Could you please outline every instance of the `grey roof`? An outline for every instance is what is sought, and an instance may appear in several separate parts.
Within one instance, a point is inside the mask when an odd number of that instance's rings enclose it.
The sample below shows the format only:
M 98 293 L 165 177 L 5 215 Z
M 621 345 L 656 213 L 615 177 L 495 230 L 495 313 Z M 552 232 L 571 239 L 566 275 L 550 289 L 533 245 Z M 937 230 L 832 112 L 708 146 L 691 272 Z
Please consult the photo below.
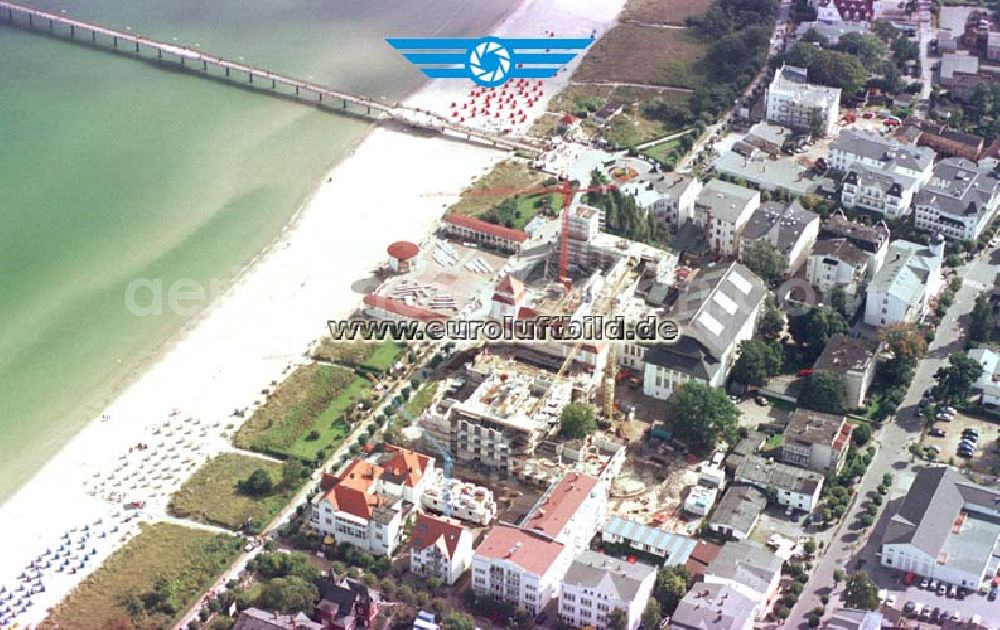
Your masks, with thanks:
M 894 625 L 884 618 L 881 613 L 874 611 L 857 609 L 841 608 L 835 611 L 824 627 L 829 630 L 879 630 L 883 628 L 890 628 Z
M 767 292 L 766 284 L 739 262 L 730 265 L 703 270 L 690 278 L 667 313 L 682 326 L 682 334 L 675 343 L 655 346 L 645 357 L 645 362 L 684 372 L 708 381 L 720 368 L 719 359 L 735 343 L 737 332 L 763 301 Z
M 823 476 L 815 472 L 776 462 L 771 462 L 759 456 L 748 456 L 738 467 L 735 474 L 738 479 L 762 488 L 769 486 L 793 492 L 810 495 L 823 483 Z
M 864 371 L 874 359 L 875 348 L 871 343 L 863 339 L 839 334 L 831 337 L 813 366 L 815 370 L 824 370 L 844 374 L 849 371 Z
M 766 121 L 761 121 L 752 126 L 745 137 L 746 141 L 752 144 L 756 141 L 776 145 L 780 148 L 792 134 L 791 130 L 785 127 Z
M 852 33 L 864 34 L 868 32 L 868 24 L 865 22 L 834 22 L 813 21 L 800 23 L 795 34 L 797 38 L 803 38 L 810 29 L 814 29 L 818 34 L 826 39 L 828 45 L 835 46 L 839 43 L 839 38 L 844 35 Z
M 875 225 L 864 225 L 851 221 L 843 213 L 835 212 L 826 219 L 820 226 L 820 238 L 846 238 L 863 251 L 870 253 L 876 252 L 890 237 L 890 231 L 882 222 Z
M 737 484 L 729 487 L 714 512 L 709 522 L 714 526 L 719 525 L 745 532 L 749 532 L 766 506 L 766 499 L 762 492 L 751 486 Z
M 889 165 L 878 168 L 855 162 L 850 168 L 844 182 L 868 188 L 877 188 L 887 195 L 902 197 L 902 191 L 915 185 L 916 179 L 894 171 Z
M 709 583 L 702 582 L 695 585 L 682 599 L 670 620 L 669 628 L 679 630 L 719 630 L 742 629 L 752 617 L 755 609 L 755 602 L 727 584 Z
M 788 204 L 774 201 L 764 203 L 753 213 L 743 231 L 742 238 L 745 242 L 766 238 L 778 251 L 787 256 L 793 249 L 802 237 L 807 226 L 814 222 L 819 222 L 819 215 L 803 208 L 796 199 Z
M 839 103 L 841 95 L 841 89 L 807 83 L 808 74 L 805 69 L 793 66 L 785 65 L 776 70 L 770 89 L 791 93 L 796 101 L 806 106 L 826 107 L 833 103 Z
M 696 199 L 696 205 L 708 208 L 714 218 L 720 218 L 729 222 L 734 222 L 754 199 L 759 197 L 759 192 L 720 180 L 710 180 L 699 193 Z
M 953 79 L 955 73 L 972 74 L 978 74 L 979 70 L 979 62 L 978 58 L 963 51 L 963 53 L 947 53 L 942 56 L 939 70 L 941 79 Z
M 935 168 L 933 177 L 920 191 L 916 196 L 915 202 L 916 206 L 929 206 L 954 215 L 974 216 L 986 211 L 991 201 L 1000 195 L 1000 176 L 993 170 L 979 167 L 977 164 L 961 158 L 945 158 Z
M 676 201 L 696 180 L 692 176 L 673 173 L 669 173 L 660 175 L 654 179 L 648 180 L 657 192 Z
M 934 162 L 935 154 L 931 148 L 903 144 L 895 140 L 883 137 L 877 134 L 853 129 L 844 129 L 830 147 L 830 151 L 838 150 L 857 156 L 872 160 L 876 160 L 886 166 L 898 166 L 909 170 L 922 171 Z
M 785 442 L 796 442 L 806 444 L 819 444 L 832 445 L 840 433 L 846 418 L 842 415 L 823 413 L 798 407 L 791 415 L 783 435 Z
M 834 181 L 826 177 L 815 176 L 810 170 L 800 165 L 795 159 L 771 159 L 769 154 L 754 148 L 749 156 L 742 155 L 735 150 L 725 152 L 714 162 L 713 167 L 719 173 L 741 178 L 755 184 L 766 190 L 785 189 L 796 195 L 810 194 L 824 187 L 835 188 Z
M 589 550 L 584 550 L 574 559 L 562 581 L 566 584 L 578 585 L 610 595 L 628 603 L 634 599 L 644 581 L 656 573 L 656 567 L 638 562 L 632 563 Z
M 868 262 L 868 255 L 847 239 L 843 238 L 835 238 L 833 239 L 821 239 L 817 241 L 813 248 L 812 255 L 817 255 L 843 262 L 854 267 L 862 266 Z
M 896 240 L 891 243 L 884 264 L 876 273 L 868 287 L 868 291 L 875 291 L 892 295 L 910 306 L 916 303 L 926 288 L 932 269 L 939 267 L 940 261 L 935 259 L 928 247 L 903 240 Z
M 764 546 L 752 541 L 732 541 L 725 544 L 718 555 L 709 565 L 705 574 L 721 580 L 730 580 L 752 589 L 764 597 L 774 577 L 780 574 L 783 560 Z
M 651 547 L 656 554 L 664 556 L 666 565 L 672 565 L 685 564 L 697 543 L 695 539 L 639 523 L 635 521 L 614 516 L 602 527 L 602 532 L 619 536 L 629 541 L 632 546 L 640 550 L 646 550 L 639 545 Z
M 295 615 L 287 615 L 256 608 L 247 608 L 241 612 L 234 626 L 234 630 L 323 630 L 323 624 L 314 622 L 300 612 Z

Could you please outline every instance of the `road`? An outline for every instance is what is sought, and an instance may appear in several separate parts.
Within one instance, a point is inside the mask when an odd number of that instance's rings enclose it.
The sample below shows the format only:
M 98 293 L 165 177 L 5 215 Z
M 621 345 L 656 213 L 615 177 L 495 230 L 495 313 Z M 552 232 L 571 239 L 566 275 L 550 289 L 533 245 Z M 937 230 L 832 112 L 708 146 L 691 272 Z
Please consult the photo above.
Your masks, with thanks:
M 736 103 L 749 97 L 763 79 L 769 75 L 769 60 L 780 52 L 785 40 L 786 30 L 789 24 L 791 0 L 780 0 L 778 13 L 769 46 L 767 57 L 758 73 L 746 88 Z M 692 171 L 692 162 L 704 149 L 710 139 L 716 135 L 727 124 L 731 122 L 736 105 L 722 114 L 717 122 L 707 128 L 700 138 L 696 139 L 691 149 L 677 164 L 675 168 L 677 172 L 686 173 Z
M 868 541 L 867 536 L 852 528 L 865 503 L 864 498 L 878 487 L 884 473 L 888 472 L 896 476 L 910 467 L 909 445 L 920 439 L 923 421 L 915 416 L 916 408 L 924 390 L 932 386 L 937 369 L 947 363 L 948 355 L 964 350 L 958 321 L 966 328 L 968 316 L 979 293 L 992 284 L 997 267 L 1000 263 L 1000 251 L 990 250 L 988 257 L 979 257 L 961 269 L 958 276 L 964 279 L 963 285 L 940 325 L 924 359 L 919 362 L 909 389 L 895 417 L 886 423 L 881 431 L 874 436 L 878 451 L 855 494 L 855 500 L 833 535 L 832 541 L 826 545 L 826 553 L 816 564 L 810 580 L 786 622 L 787 627 L 808 628 L 806 617 L 814 607 L 822 606 L 820 596 L 829 595 L 830 603 L 826 610 L 831 611 L 838 607 L 839 589 L 834 589 L 833 573 L 836 568 L 847 574 L 854 571 L 856 562 Z M 874 562 L 874 548 L 870 547 L 865 555 L 867 561 Z

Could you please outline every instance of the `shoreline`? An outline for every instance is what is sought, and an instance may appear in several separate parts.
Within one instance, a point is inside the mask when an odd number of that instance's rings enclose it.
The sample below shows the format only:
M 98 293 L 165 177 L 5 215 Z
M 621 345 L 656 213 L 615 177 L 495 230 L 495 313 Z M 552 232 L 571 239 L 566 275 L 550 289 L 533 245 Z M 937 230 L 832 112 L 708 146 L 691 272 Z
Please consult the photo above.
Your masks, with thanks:
M 0 517 L 5 521 L 4 553 L 0 555 L 0 585 L 15 586 L 24 567 L 47 549 L 59 547 L 64 534 L 88 526 L 109 528 L 79 572 L 46 573 L 45 588 L 19 621 L 33 623 L 136 531 L 138 521 L 162 519 L 169 496 L 207 458 L 232 447 L 222 435 L 233 431 L 222 427 L 240 424 L 232 415 L 234 409 L 247 409 L 246 418 L 262 400 L 261 390 L 284 378 L 291 367 L 305 360 L 305 352 L 325 333 L 327 319 L 349 316 L 359 305 L 371 270 L 386 259 L 385 246 L 401 238 L 424 243 L 447 207 L 477 177 L 508 154 L 493 149 L 415 133 L 403 133 L 376 125 L 323 177 L 273 240 L 234 275 L 225 292 L 139 361 L 122 381 L 101 415 L 88 422 L 23 485 L 0 504 Z M 504 16 L 497 33 L 533 34 L 555 25 L 562 36 L 597 30 L 602 33 L 613 24 L 625 1 L 600 2 L 584 8 L 572 0 L 527 0 Z M 185 471 L 171 474 L 167 488 L 158 493 L 145 482 L 135 492 L 122 488 L 122 501 L 144 500 L 143 516 L 126 521 L 122 504 L 108 501 L 103 493 L 92 496 L 95 480 L 113 479 L 115 467 L 139 466 L 150 458 L 130 447 L 143 442 L 155 448 L 164 441 L 186 451 L 193 463 Z M 427 83 L 404 99 L 406 103 L 445 112 L 449 101 L 462 99 L 470 86 L 466 82 Z M 170 442 L 156 432 L 166 423 L 179 426 L 189 420 L 203 434 Z M 550 97 L 569 80 L 569 69 L 547 84 L 545 100 L 531 116 L 541 116 Z M 454 196 L 436 196 L 440 190 L 457 192 Z

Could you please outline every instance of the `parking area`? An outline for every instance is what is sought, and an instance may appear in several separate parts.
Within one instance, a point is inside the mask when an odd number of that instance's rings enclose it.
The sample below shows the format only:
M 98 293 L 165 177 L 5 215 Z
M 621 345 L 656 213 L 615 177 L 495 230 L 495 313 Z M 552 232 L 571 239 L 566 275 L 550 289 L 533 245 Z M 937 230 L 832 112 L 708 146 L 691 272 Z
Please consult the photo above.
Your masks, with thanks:
M 956 465 L 964 461 L 968 467 L 979 473 L 995 474 L 1000 467 L 1000 456 L 997 452 L 998 446 L 998 425 L 983 419 L 957 413 L 952 421 L 936 421 L 933 428 L 926 433 L 922 443 L 925 447 L 937 449 L 936 460 L 948 462 L 952 457 Z M 963 432 L 970 428 L 978 432 L 975 453 L 969 458 L 964 458 L 958 455 L 958 447 L 963 438 Z
M 962 597 L 955 597 L 920 587 L 919 577 L 909 586 L 904 585 L 902 577 L 896 572 L 876 564 L 867 568 L 869 573 L 890 600 L 890 607 L 904 612 L 906 617 L 927 622 L 947 620 L 957 621 L 966 622 L 976 615 L 985 623 L 996 622 L 1000 617 L 1000 601 L 989 601 L 987 597 L 978 593 L 970 593 Z M 913 602 L 913 611 L 908 613 L 907 602 Z M 933 613 L 936 608 L 939 612 L 935 617 Z
M 781 406 L 777 406 L 769 401 L 767 405 L 759 405 L 752 396 L 739 401 L 737 405 L 741 414 L 739 421 L 740 426 L 754 429 L 763 424 L 787 425 L 791 412 Z

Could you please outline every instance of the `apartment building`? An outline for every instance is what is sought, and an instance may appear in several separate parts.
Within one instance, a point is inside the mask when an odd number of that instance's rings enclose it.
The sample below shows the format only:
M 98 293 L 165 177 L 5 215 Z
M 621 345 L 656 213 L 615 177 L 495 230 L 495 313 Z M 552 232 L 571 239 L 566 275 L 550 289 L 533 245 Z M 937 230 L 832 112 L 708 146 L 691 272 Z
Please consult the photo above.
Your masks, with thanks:
M 808 83 L 807 69 L 784 65 L 775 71 L 774 77 L 767 91 L 765 120 L 801 131 L 810 131 L 817 125 L 822 136 L 829 136 L 835 134 L 842 90 Z
M 816 472 L 781 463 L 771 461 L 759 456 L 751 456 L 745 458 L 738 466 L 735 472 L 735 481 L 755 486 L 762 491 L 772 487 L 777 493 L 777 500 L 780 505 L 787 506 L 806 512 L 811 512 L 817 506 L 824 479 L 823 475 Z
M 976 240 L 994 218 L 1000 205 L 1000 172 L 995 168 L 982 167 L 975 163 L 961 158 L 946 158 L 940 162 L 934 170 L 933 176 L 919 192 L 916 197 L 915 227 L 941 235 L 950 240 Z
M 638 344 L 626 344 L 624 352 L 643 373 L 643 394 L 665 400 L 680 383 L 695 379 L 717 387 L 722 386 L 736 358 L 739 344 L 752 336 L 767 293 L 766 284 L 742 264 L 733 263 L 727 266 L 705 269 L 688 278 L 666 310 L 668 316 L 681 324 L 682 333 L 676 342 L 644 348 Z
M 471 567 L 473 550 L 473 533 L 454 519 L 422 513 L 417 516 L 412 532 L 410 547 L 410 571 L 424 577 L 435 577 L 445 584 L 453 584 Z
M 398 545 L 402 524 L 410 518 L 413 506 L 419 505 L 426 478 L 434 468 L 433 458 L 404 449 L 390 446 L 382 458 L 360 459 L 351 462 L 339 478 L 325 473 L 321 486 L 322 491 L 313 502 L 310 515 L 310 524 L 316 531 L 332 536 L 339 542 L 345 542 L 375 555 L 392 555 Z
M 722 180 L 711 180 L 704 187 L 695 199 L 693 222 L 704 230 L 704 237 L 711 251 L 726 257 L 735 257 L 739 251 L 740 240 L 743 230 L 753 213 L 760 205 L 760 193 Z
M 893 173 L 915 180 L 920 184 L 926 183 L 932 175 L 935 153 L 931 148 L 902 143 L 897 140 L 883 137 L 873 132 L 851 129 L 844 129 L 830 146 L 829 162 L 832 168 L 848 174 L 851 169 L 863 166 L 876 172 Z
M 848 409 L 857 409 L 863 407 L 867 394 L 875 375 L 876 367 L 875 346 L 864 339 L 839 334 L 831 337 L 813 366 L 814 370 L 834 373 L 840 377 L 846 388 L 846 397 L 845 404 Z
M 624 630 L 636 630 L 653 588 L 657 571 L 655 567 L 639 562 L 630 562 L 585 549 L 574 558 L 563 580 L 559 598 L 558 614 L 564 622 L 579 628 L 592 627 L 602 630 L 610 627 L 610 617 L 614 610 L 621 610 L 625 617 Z
M 843 237 L 834 239 L 823 239 L 816 242 L 806 262 L 805 272 L 807 281 L 819 292 L 821 301 L 827 304 L 832 303 L 832 297 L 835 290 L 840 292 L 843 296 L 846 310 L 850 313 L 854 313 L 860 305 L 867 285 L 868 269 L 870 262 L 870 256 Z
M 745 257 L 752 244 L 763 241 L 768 243 L 784 256 L 787 263 L 783 273 L 790 276 L 796 273 L 813 247 L 818 237 L 820 220 L 818 215 L 803 208 L 798 200 L 787 202 L 765 202 L 754 211 L 743 231 L 740 246 L 740 258 L 745 261 Z
M 893 241 L 889 249 L 887 260 L 868 285 L 864 321 L 868 326 L 883 327 L 903 323 L 917 322 L 927 312 L 930 299 L 941 289 L 940 269 L 944 250 L 943 237 L 935 234 L 929 247 L 902 240 Z
M 818 242 L 829 239 L 845 239 L 868 256 L 867 277 L 869 281 L 881 267 L 887 255 L 890 241 L 890 231 L 883 221 L 872 225 L 861 224 L 850 220 L 842 212 L 836 211 L 821 223 Z
M 848 171 L 842 183 L 841 198 L 844 206 L 869 210 L 893 219 L 909 214 L 914 197 L 920 185 L 917 180 L 890 170 L 879 170 L 863 165 L 853 165 Z
M 791 416 L 783 434 L 782 458 L 783 462 L 823 473 L 839 473 L 846 459 L 846 454 L 850 445 L 853 426 L 848 423 L 845 416 L 825 413 L 799 408 Z
M 513 526 L 500 524 L 492 528 L 474 552 L 472 563 L 472 587 L 478 595 L 490 597 L 497 601 L 504 601 L 533 614 L 540 612 L 552 598 L 557 597 L 562 578 L 568 569 L 573 557 L 571 549 L 563 544 Z
M 604 519 L 607 509 L 607 485 L 596 477 L 575 472 L 569 472 L 564 475 L 541 496 L 521 523 L 522 528 L 547 539 L 563 543 L 575 554 L 588 547 L 598 528 Z

